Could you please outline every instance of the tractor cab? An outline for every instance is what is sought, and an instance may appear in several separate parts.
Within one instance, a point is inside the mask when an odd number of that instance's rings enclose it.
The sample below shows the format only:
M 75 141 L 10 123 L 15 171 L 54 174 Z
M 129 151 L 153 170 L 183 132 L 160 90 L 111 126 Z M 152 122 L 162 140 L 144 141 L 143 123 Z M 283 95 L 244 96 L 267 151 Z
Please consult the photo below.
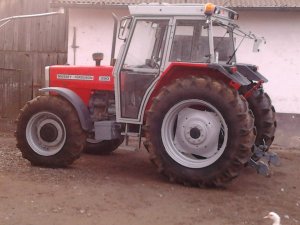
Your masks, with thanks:
M 238 14 L 231 10 L 208 3 L 207 5 L 199 4 L 188 5 L 186 4 L 171 5 L 167 4 L 145 4 L 129 6 L 131 16 L 123 18 L 120 23 L 118 35 L 119 39 L 124 40 L 124 43 L 121 49 L 114 69 L 115 85 L 117 109 L 117 120 L 120 122 L 127 122 L 139 124 L 143 123 L 144 114 L 148 101 L 160 80 L 167 76 L 168 71 L 172 70 L 175 66 L 183 68 L 199 66 L 206 67 L 214 67 L 223 73 L 231 70 L 236 63 L 234 30 L 239 30 L 233 21 L 238 18 Z M 240 79 L 247 83 L 243 77 L 238 75 Z

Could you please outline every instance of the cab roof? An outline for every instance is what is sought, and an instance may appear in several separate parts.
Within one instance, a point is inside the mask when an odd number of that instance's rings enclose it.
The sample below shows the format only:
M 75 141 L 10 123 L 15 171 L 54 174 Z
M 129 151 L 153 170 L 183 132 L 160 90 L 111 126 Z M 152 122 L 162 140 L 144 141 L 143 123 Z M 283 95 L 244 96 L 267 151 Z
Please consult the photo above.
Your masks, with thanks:
M 129 5 L 129 10 L 131 15 L 134 16 L 201 16 L 205 17 L 205 4 L 179 4 L 157 3 L 152 3 L 148 4 L 144 3 L 143 4 L 135 5 Z M 222 19 L 228 20 L 232 20 L 232 18 L 231 14 L 237 14 L 237 13 L 230 9 L 223 7 L 219 6 L 215 6 L 217 7 L 216 13 L 212 16 Z

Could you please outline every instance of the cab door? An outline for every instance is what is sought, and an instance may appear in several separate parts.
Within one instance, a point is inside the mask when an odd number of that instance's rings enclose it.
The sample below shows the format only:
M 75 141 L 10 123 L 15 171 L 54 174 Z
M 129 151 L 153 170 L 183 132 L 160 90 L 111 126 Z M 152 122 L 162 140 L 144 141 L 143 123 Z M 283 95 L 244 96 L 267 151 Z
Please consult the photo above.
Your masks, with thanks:
M 150 19 L 145 19 L 142 18 L 133 20 L 133 28 L 126 43 L 124 51 L 121 58 L 121 61 L 115 75 L 117 79 L 116 85 L 117 121 L 122 122 L 141 123 L 141 108 L 144 103 L 145 105 L 145 97 L 158 76 L 159 76 L 165 62 L 165 57 L 164 56 L 167 42 L 167 38 L 169 35 L 169 25 L 170 19 L 166 18 Z

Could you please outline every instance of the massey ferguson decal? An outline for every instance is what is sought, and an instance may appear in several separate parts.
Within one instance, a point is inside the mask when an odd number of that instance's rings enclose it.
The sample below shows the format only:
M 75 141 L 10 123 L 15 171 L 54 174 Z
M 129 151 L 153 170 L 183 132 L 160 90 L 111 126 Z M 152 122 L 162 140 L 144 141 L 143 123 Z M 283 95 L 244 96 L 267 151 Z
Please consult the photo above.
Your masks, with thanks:
M 110 76 L 99 76 L 99 81 L 108 82 L 111 80 Z
M 92 81 L 94 80 L 94 76 L 88 75 L 79 75 L 63 74 L 57 74 L 57 79 L 64 80 L 81 80 Z

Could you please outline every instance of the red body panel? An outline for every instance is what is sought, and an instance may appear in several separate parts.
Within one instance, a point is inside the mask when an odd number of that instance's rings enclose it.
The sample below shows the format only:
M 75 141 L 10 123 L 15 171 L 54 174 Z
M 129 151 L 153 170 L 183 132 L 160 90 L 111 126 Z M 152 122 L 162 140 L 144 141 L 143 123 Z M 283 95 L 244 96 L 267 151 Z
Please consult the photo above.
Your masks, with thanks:
M 186 76 L 195 76 L 203 74 L 204 75 L 213 75 L 213 74 L 212 70 L 208 68 L 208 64 L 204 63 L 196 63 L 176 62 L 172 62 L 166 69 L 162 74 L 156 85 L 154 90 L 151 95 L 146 107 L 147 111 L 150 107 L 152 103 L 152 99 L 158 94 L 162 87 L 163 87 L 169 84 L 174 80 L 181 77 Z
M 204 63 L 195 63 L 177 62 L 172 62 L 166 69 L 162 74 L 157 84 L 156 89 L 160 89 L 161 87 L 166 85 L 170 83 L 171 80 L 179 78 L 186 74 L 186 70 L 187 71 L 192 73 L 188 75 L 194 75 L 192 71 L 197 71 L 199 74 L 200 76 L 202 70 L 203 71 L 207 74 L 208 72 L 208 64 Z
M 113 67 L 109 66 L 90 67 L 76 66 L 51 66 L 50 68 L 49 87 L 62 87 L 67 88 L 75 92 L 79 96 L 80 96 L 86 105 L 87 105 L 90 98 L 91 93 L 96 90 L 114 91 L 114 80 L 112 75 Z

